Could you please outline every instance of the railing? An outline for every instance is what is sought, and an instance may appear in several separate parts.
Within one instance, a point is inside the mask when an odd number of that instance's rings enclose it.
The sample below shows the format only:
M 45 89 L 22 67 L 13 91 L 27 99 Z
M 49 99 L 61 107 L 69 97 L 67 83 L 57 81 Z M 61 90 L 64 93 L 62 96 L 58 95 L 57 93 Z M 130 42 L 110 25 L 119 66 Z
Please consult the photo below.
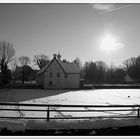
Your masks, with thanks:
M 23 119 L 45 119 L 48 121 L 54 119 L 84 119 L 101 118 L 139 118 L 140 116 L 140 105 L 68 105 L 50 104 L 28 104 L 6 103 L 0 103 L 0 114 L 0 118 L 4 118 Z M 124 112 L 126 111 L 130 113 L 124 114 L 118 114 L 116 113 L 116 115 L 103 115 L 99 116 L 93 115 L 95 114 L 88 116 L 71 116 L 69 117 L 63 114 L 62 112 L 83 112 L 87 113 L 91 112 L 95 113 L 96 112 L 100 112 L 102 113 L 113 112 L 111 111 L 115 112 L 120 112 L 118 111 Z M 14 111 L 19 112 L 20 115 L 23 111 L 26 112 L 46 112 L 46 116 L 44 117 L 35 117 L 37 116 L 30 117 L 26 117 L 21 115 L 17 116 L 2 116 L 1 113 L 4 114 L 2 111 L 7 112 Z M 53 117 L 51 116 L 51 112 L 55 112 L 59 113 L 64 117 Z M 8 108 L 10 107 L 16 107 L 14 108 Z M 22 107 L 26 107 L 27 108 L 22 108 Z M 60 109 L 60 108 L 64 108 L 65 109 Z M 32 107 L 32 109 L 29 108 Z M 114 108 L 116 109 L 111 109 Z M 38 108 L 40 109 L 37 109 Z M 68 108 L 70 109 L 67 109 Z

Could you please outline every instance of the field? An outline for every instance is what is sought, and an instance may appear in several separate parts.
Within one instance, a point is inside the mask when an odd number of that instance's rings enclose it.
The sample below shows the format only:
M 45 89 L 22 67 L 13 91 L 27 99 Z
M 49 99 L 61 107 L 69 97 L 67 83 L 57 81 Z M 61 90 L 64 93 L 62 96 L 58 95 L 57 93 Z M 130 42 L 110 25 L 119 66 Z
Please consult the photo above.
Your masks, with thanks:
M 77 90 L 73 91 L 63 90 L 43 90 L 35 89 L 37 90 L 27 89 L 13 89 L 9 90 L 3 89 L 4 90 L 0 90 L 0 102 L 8 102 L 23 103 L 42 104 L 59 104 L 78 105 L 126 105 L 136 105 L 140 103 L 140 89 L 109 89 L 89 90 Z M 93 114 L 92 112 L 88 113 L 89 114 L 73 112 L 65 113 L 53 113 L 50 115 L 55 116 L 77 116 L 82 115 L 87 116 L 85 115 L 92 116 L 98 116 L 115 114 L 122 115 L 126 114 L 130 115 L 134 115 L 137 113 L 134 111 L 130 112 L 104 112 L 97 112 Z M 24 116 L 46 116 L 46 112 L 42 113 L 32 112 L 24 113 L 23 111 Z M 4 111 L 1 111 L 0 114 L 6 115 L 7 117 L 8 113 L 4 113 Z M 86 109 L 90 110 L 90 108 L 84 108 L 82 109 Z M 17 112 L 14 113 L 17 114 Z
M 28 103 L 36 103 L 55 104 L 99 104 L 139 104 L 140 100 L 140 89 L 112 89 L 86 90 L 71 90 L 73 91 L 67 90 L 53 90 L 27 89 L 0 89 L 0 102 L 9 102 Z
M 9 102 L 20 103 L 41 104 L 59 104 L 66 105 L 64 104 L 71 105 L 124 105 L 138 105 L 140 102 L 140 89 L 114 89 L 82 90 L 70 90 L 46 90 L 34 89 L 36 90 L 30 89 L 1 89 L 0 92 L 0 102 Z M 93 127 L 95 128 L 99 128 L 122 126 L 133 126 L 140 125 L 140 123 L 139 119 L 133 119 L 123 120 L 125 119 L 117 120 L 112 119 L 110 120 L 105 120 L 98 118 L 100 119 L 93 120 L 92 124 L 89 120 L 83 121 L 82 122 L 71 120 L 63 121 L 63 120 L 55 122 L 51 121 L 47 123 L 43 123 L 47 121 L 45 120 L 36 121 L 36 125 L 35 125 L 33 120 L 29 122 L 26 121 L 28 120 L 16 120 L 14 121 L 8 120 L 8 123 L 5 123 L 5 120 L 0 120 L 1 128 L 2 126 L 3 125 L 9 127 L 9 121 L 11 125 L 11 129 L 17 129 L 20 125 L 21 129 L 23 129 L 27 128 L 27 126 L 25 127 L 28 123 L 28 128 L 46 129 L 52 128 L 51 129 L 73 128 L 78 129 L 82 127 L 83 128 L 88 128 L 92 129 Z M 134 111 L 128 111 L 124 112 L 120 111 L 119 112 L 111 111 L 105 111 L 103 112 L 62 112 L 54 112 L 56 113 L 51 112 L 51 117 L 61 117 L 68 116 L 66 117 L 79 116 L 97 116 L 102 117 L 100 116 L 121 115 L 132 115 L 136 116 L 138 112 Z M 25 117 L 33 116 L 42 117 L 46 117 L 47 112 L 28 112 L 28 113 L 23 111 L 22 114 Z M 18 116 L 22 113 L 17 111 L 13 112 L 6 112 L 1 110 L 0 112 L 0 116 Z M 89 110 L 92 108 L 81 108 L 84 110 Z M 0 108 L 7 108 L 4 106 L 0 106 Z M 19 107 L 23 109 L 25 107 Z M 16 127 L 13 127 L 13 123 L 14 125 Z M 68 109 L 70 108 L 66 108 L 64 109 Z M 22 126 L 21 124 L 23 124 L 23 128 Z M 32 109 L 31 106 L 30 109 Z M 59 108 L 54 108 L 57 109 Z M 77 109 L 76 107 L 75 110 Z

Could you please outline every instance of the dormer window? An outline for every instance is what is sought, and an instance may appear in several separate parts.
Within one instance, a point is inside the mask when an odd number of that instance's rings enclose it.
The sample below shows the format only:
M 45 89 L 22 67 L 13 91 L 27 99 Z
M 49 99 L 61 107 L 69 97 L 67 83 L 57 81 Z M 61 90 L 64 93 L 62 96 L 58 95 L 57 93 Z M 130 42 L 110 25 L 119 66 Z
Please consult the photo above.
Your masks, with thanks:
M 58 78 L 61 77 L 60 72 L 57 72 L 57 76 Z

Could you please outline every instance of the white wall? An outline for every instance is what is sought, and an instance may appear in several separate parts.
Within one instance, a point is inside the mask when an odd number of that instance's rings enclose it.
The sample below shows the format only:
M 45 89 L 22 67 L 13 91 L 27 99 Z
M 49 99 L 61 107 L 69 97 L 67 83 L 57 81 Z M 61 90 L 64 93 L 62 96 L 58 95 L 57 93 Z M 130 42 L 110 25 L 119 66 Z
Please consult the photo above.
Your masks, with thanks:
M 80 74 L 68 74 L 68 78 L 65 78 L 65 75 L 62 69 L 58 63 L 57 64 L 56 60 L 54 60 L 53 63 L 52 63 L 44 74 L 44 88 L 60 89 L 67 88 L 79 88 L 79 84 Z M 59 72 L 61 76 L 58 79 L 57 75 L 57 72 Z M 49 86 L 49 82 L 52 81 L 53 85 L 51 86 Z M 52 77 L 50 77 L 50 72 L 52 72 Z
M 79 86 L 80 74 L 68 74 L 68 78 L 65 78 L 64 81 L 64 88 L 79 88 Z
M 44 88 L 63 88 L 64 84 L 63 80 L 62 79 L 64 78 L 64 74 L 63 71 L 59 65 L 56 61 L 55 59 L 52 64 L 51 64 L 47 70 L 44 75 Z M 59 79 L 57 76 L 57 72 L 60 72 L 61 77 L 60 75 Z M 49 82 L 52 81 L 52 86 L 49 86 Z M 52 72 L 52 77 L 50 77 L 50 72 Z

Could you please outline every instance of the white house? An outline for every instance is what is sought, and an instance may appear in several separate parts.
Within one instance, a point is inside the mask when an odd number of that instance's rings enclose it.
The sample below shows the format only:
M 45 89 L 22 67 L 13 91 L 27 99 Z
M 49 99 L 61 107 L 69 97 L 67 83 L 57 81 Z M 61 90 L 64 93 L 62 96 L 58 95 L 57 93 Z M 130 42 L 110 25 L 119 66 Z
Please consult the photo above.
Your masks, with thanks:
M 65 61 L 61 61 L 61 56 L 59 53 L 58 55 L 54 54 L 53 57 L 53 59 L 41 69 L 37 72 L 36 77 L 36 81 L 38 85 L 42 85 L 45 89 L 64 89 L 75 88 L 79 88 L 80 76 L 80 72 L 79 65 L 76 63 L 70 63 Z

